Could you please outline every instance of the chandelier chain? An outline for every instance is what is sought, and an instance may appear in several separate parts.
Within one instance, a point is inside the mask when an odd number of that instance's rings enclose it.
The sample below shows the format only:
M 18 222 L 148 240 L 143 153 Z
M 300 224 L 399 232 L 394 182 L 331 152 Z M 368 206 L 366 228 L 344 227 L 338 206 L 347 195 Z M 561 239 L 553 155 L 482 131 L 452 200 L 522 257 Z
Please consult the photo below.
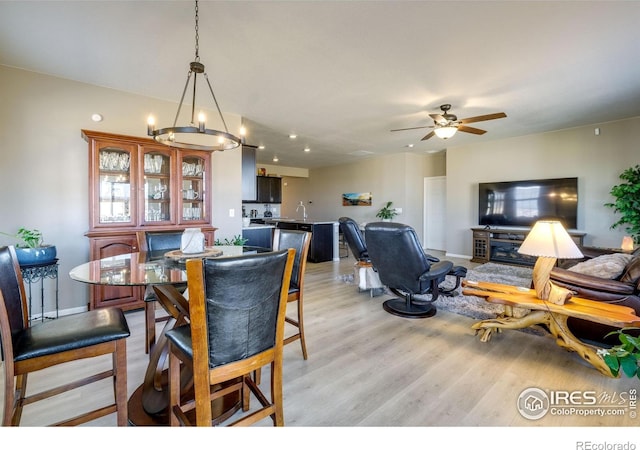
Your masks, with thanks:
M 198 7 L 198 1 L 196 1 L 195 4 L 195 60 L 199 62 L 199 25 L 198 20 L 199 22 Z

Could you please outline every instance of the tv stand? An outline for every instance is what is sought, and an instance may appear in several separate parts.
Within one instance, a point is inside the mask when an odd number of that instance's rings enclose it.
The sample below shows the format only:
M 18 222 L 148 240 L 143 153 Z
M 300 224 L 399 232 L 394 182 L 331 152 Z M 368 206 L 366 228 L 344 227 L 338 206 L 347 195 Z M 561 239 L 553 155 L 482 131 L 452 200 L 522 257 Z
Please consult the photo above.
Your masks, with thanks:
M 471 261 L 477 263 L 482 263 L 493 262 L 507 264 L 533 266 L 537 258 L 518 253 L 517 251 L 529 232 L 531 228 L 518 228 L 478 227 L 471 229 L 473 233 L 473 256 Z M 577 231 L 567 231 L 578 246 L 582 246 L 586 233 Z

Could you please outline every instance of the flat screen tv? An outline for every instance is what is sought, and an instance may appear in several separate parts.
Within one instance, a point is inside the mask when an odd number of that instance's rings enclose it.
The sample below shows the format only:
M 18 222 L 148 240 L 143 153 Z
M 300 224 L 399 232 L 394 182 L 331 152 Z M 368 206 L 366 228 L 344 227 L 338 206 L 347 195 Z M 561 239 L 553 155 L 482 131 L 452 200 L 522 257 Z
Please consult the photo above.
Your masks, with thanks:
M 485 183 L 479 183 L 479 225 L 499 226 L 532 227 L 536 221 L 543 219 L 552 219 L 561 221 L 566 229 L 577 229 L 577 215 L 578 193 L 577 178 L 560 178 L 554 179 L 529 180 Z

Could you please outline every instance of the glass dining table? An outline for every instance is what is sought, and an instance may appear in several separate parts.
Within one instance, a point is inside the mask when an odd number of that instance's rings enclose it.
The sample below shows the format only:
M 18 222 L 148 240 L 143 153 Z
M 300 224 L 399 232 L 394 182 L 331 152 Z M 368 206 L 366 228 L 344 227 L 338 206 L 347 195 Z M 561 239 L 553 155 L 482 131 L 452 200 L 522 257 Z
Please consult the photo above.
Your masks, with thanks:
M 168 330 L 188 323 L 188 293 L 180 292 L 177 287 L 187 282 L 185 263 L 187 259 L 194 258 L 239 256 L 245 254 L 269 252 L 267 248 L 247 246 L 216 246 L 205 248 L 204 253 L 184 255 L 178 250 L 170 251 L 131 253 L 108 257 L 88 262 L 73 268 L 69 273 L 72 279 L 83 283 L 116 286 L 144 286 L 148 289 L 152 289 L 157 300 L 170 316 L 149 353 L 149 361 L 143 382 L 130 397 L 128 402 L 129 422 L 133 425 L 151 426 L 168 425 L 168 377 L 166 363 L 168 359 L 168 343 L 165 334 Z M 240 408 L 240 398 L 235 395 L 224 397 L 213 406 L 217 417 L 214 424 L 225 420 Z M 181 369 L 181 384 L 185 387 L 191 383 L 192 374 L 188 366 Z M 155 327 L 155 317 L 151 326 Z M 149 317 L 145 314 L 147 322 Z

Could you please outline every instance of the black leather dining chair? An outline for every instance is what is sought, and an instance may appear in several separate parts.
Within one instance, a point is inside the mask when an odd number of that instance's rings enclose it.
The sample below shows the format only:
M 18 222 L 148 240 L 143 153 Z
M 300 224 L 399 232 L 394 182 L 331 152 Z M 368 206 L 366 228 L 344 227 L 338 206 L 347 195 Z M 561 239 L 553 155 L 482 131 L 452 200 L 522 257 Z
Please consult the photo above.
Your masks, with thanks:
M 121 309 L 113 307 L 103 308 L 62 317 L 30 327 L 29 314 L 22 276 L 13 247 L 0 247 L 0 333 L 4 363 L 4 393 L 3 426 L 19 426 L 24 406 L 111 377 L 113 381 L 114 402 L 72 418 L 59 421 L 56 425 L 78 425 L 116 412 L 117 426 L 126 426 L 128 422 L 127 368 L 126 339 L 130 334 L 126 319 Z M 69 362 L 111 354 L 112 367 L 106 371 L 99 363 L 91 374 L 81 379 L 71 380 L 67 377 L 64 383 L 48 389 L 27 393 L 28 374 Z M 91 362 L 84 365 L 91 368 Z
M 445 280 L 446 276 L 455 267 L 451 261 L 441 261 L 427 254 L 422 247 L 413 228 L 405 224 L 390 222 L 374 222 L 366 225 L 365 230 L 368 252 L 372 263 L 380 278 L 381 282 L 399 297 L 383 302 L 383 307 L 388 313 L 407 318 L 422 318 L 434 316 L 436 312 L 435 302 L 440 295 L 440 284 Z
M 227 258 L 191 259 L 186 262 L 189 291 L 189 323 L 166 332 L 169 342 L 169 386 L 170 398 L 169 413 L 171 426 L 185 425 L 212 426 L 214 418 L 211 402 L 238 392 L 243 412 L 231 425 L 249 425 L 270 416 L 275 426 L 284 426 L 282 378 L 285 316 L 288 292 L 295 250 L 290 249 Z M 254 371 L 268 364 L 271 369 L 269 398 L 252 378 Z M 193 370 L 193 398 L 181 390 L 181 370 L 186 366 Z M 262 406 L 258 410 L 250 411 L 251 392 Z
M 141 253 L 145 253 L 153 258 L 162 257 L 167 251 L 180 249 L 183 231 L 142 231 L 136 232 L 138 248 Z M 156 340 L 156 324 L 168 321 L 171 317 L 167 315 L 156 316 L 156 305 L 157 297 L 152 287 L 148 286 L 144 293 L 145 309 L 145 352 L 149 353 Z M 174 286 L 181 294 L 186 290 L 186 283 L 182 284 L 178 284 Z

